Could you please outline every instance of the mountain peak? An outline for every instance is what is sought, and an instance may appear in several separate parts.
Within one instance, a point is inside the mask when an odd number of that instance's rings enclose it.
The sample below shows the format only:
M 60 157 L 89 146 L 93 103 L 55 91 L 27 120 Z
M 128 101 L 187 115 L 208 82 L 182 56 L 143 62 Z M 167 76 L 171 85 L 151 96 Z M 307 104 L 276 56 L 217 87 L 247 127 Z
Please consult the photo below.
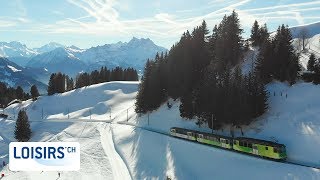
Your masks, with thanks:
M 139 38 L 141 39 L 134 37 L 127 43 L 130 45 L 137 45 L 142 44 L 155 45 L 153 41 L 151 39 L 147 38 Z
M 69 46 L 68 48 L 72 49 L 81 50 L 80 48 L 74 45 Z
M 57 48 L 61 48 L 60 47 L 64 48 L 65 46 L 55 42 L 51 42 L 39 48 L 36 48 L 35 50 L 40 53 L 43 53 L 51 51 Z

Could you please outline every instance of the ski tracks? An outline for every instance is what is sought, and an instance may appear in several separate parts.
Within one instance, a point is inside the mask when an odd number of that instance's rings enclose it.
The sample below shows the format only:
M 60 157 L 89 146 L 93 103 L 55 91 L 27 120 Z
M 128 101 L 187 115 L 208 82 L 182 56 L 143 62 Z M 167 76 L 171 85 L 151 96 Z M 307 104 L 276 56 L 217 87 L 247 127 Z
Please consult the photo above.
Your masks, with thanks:
M 121 180 L 131 180 L 132 178 L 128 168 L 126 164 L 119 154 L 118 153 L 115 147 L 113 139 L 113 134 L 111 124 L 106 124 L 104 125 L 99 127 L 101 142 L 104 151 L 109 159 L 112 168 L 112 172 L 114 177 L 114 179 Z

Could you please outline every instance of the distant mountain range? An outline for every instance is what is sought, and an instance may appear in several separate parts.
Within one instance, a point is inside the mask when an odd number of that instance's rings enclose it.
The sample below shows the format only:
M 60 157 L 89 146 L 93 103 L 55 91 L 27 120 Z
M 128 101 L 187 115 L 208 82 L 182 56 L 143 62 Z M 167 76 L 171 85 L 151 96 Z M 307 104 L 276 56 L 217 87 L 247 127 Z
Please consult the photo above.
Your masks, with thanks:
M 10 61 L 6 58 L 0 57 L 0 81 L 5 83 L 8 85 L 6 86 L 14 87 L 21 86 L 24 90 L 26 92 L 30 92 L 30 88 L 34 83 L 37 87 L 41 94 L 46 92 L 47 85 L 44 83 L 36 79 L 41 79 L 41 76 L 38 74 L 46 74 L 46 72 L 42 72 L 38 68 L 38 70 L 27 68 L 22 67 Z
M 168 50 L 153 43 L 149 38 L 145 39 L 143 38 L 139 39 L 134 37 L 128 42 L 120 42 L 112 44 L 106 44 L 102 46 L 92 47 L 88 49 L 82 49 L 75 46 L 65 47 L 67 46 L 52 42 L 39 48 L 32 49 L 18 42 L 12 42 L 8 43 L 4 42 L 0 42 L 0 56 L 6 58 L 20 66 L 28 68 L 34 68 L 44 70 L 50 73 L 59 71 L 67 74 L 71 76 L 74 76 L 80 72 L 87 71 L 91 71 L 95 69 L 98 69 L 102 66 L 106 66 L 109 68 L 113 68 L 117 66 L 126 67 L 132 67 L 138 69 L 143 69 L 145 63 L 148 58 L 153 58 L 157 52 L 164 52 Z

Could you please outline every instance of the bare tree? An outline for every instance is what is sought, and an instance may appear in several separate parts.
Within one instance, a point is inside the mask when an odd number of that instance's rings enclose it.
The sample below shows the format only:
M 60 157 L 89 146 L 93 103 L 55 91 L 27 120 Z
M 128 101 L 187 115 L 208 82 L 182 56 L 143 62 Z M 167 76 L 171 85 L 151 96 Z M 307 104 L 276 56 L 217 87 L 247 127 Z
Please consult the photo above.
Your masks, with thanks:
M 307 29 L 306 28 L 302 28 L 299 33 L 298 35 L 299 41 L 299 45 L 300 47 L 302 43 L 302 50 L 305 50 L 305 48 L 308 44 L 309 42 L 309 38 L 308 40 L 309 36 L 309 33 Z

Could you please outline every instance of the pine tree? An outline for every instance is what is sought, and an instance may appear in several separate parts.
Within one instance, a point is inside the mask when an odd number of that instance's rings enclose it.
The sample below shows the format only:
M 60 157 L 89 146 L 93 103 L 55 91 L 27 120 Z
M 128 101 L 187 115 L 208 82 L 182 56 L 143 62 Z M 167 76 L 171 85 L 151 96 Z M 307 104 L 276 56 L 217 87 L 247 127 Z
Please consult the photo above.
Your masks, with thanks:
M 152 66 L 152 62 L 148 59 L 146 64 L 145 66 L 144 73 L 142 77 L 141 82 L 139 85 L 139 88 L 138 93 L 136 97 L 135 110 L 138 113 L 145 113 L 152 108 L 150 106 L 150 103 L 147 102 L 152 100 L 152 91 L 151 93 L 149 89 L 150 87 L 150 82 Z
M 312 53 L 309 58 L 309 60 L 307 66 L 307 70 L 310 71 L 315 71 L 315 67 L 316 61 L 315 55 Z
M 49 96 L 54 94 L 55 93 L 56 93 L 55 85 L 54 81 L 56 74 L 54 73 L 52 73 L 49 80 L 48 87 L 47 91 Z
M 16 90 L 17 98 L 21 100 L 25 99 L 24 98 L 24 92 L 22 88 L 20 87 L 22 86 L 18 86 Z
M 266 42 L 264 41 L 268 41 L 269 37 L 269 34 L 268 29 L 266 24 L 264 24 L 264 25 L 260 27 L 259 32 L 259 44 L 260 46 L 264 44 Z
M 74 83 L 73 78 L 68 78 L 70 77 L 66 76 L 67 86 L 67 91 L 73 90 L 74 88 Z
M 25 110 L 20 110 L 18 114 L 18 117 L 16 123 L 15 130 L 14 135 L 15 133 L 15 139 L 20 142 L 25 142 L 29 140 L 31 136 L 31 131 L 29 122 L 28 117 Z
M 295 52 L 294 48 L 292 45 L 292 38 L 291 33 L 288 27 L 283 25 L 278 28 L 275 36 L 271 42 L 267 39 L 264 43 L 263 47 L 262 47 L 258 57 L 258 62 L 256 70 L 259 71 L 259 75 L 262 80 L 266 82 L 270 81 L 272 79 L 276 79 L 282 81 L 287 81 L 291 84 L 295 83 L 298 73 L 301 69 L 298 56 Z
M 220 73 L 223 73 L 227 67 L 229 65 L 233 66 L 237 64 L 241 58 L 242 54 L 242 37 L 241 35 L 243 31 L 240 27 L 240 21 L 238 17 L 238 15 L 234 10 L 233 13 L 229 16 L 224 16 L 218 27 L 215 43 L 214 52 L 215 58 L 214 56 L 214 61 L 216 70 Z
M 251 34 L 250 38 L 252 42 L 253 47 L 254 46 L 256 46 L 260 45 L 260 31 L 259 33 L 260 28 L 258 23 L 256 19 L 253 25 L 251 30 Z
M 173 45 L 168 54 L 157 54 L 154 60 L 148 60 L 141 81 L 136 99 L 136 112 L 143 113 L 157 109 L 168 97 L 175 99 L 180 98 L 180 116 L 187 118 L 197 118 L 197 124 L 207 123 L 210 128 L 216 129 L 220 127 L 224 124 L 241 125 L 250 123 L 256 117 L 261 115 L 267 107 L 266 102 L 267 97 L 263 82 L 255 74 L 244 77 L 238 64 L 243 52 L 243 41 L 241 35 L 242 31 L 237 13 L 233 12 L 230 16 L 225 16 L 219 25 L 214 28 L 211 36 L 209 37 L 205 20 L 200 26 L 194 28 L 192 32 L 187 31 L 181 36 L 180 41 Z M 262 50 L 261 55 L 267 55 L 260 58 L 260 62 L 256 71 L 268 77 L 269 73 L 274 69 L 269 68 L 268 56 L 273 54 L 274 47 L 274 43 L 270 43 L 272 53 Z M 269 42 L 266 26 L 257 29 L 259 35 L 260 32 L 265 36 L 257 41 L 265 42 Z M 128 79 L 129 69 L 124 70 L 125 79 Z
M 31 86 L 31 88 L 30 92 L 33 100 L 36 100 L 40 95 L 36 85 L 32 85 L 34 86 Z

